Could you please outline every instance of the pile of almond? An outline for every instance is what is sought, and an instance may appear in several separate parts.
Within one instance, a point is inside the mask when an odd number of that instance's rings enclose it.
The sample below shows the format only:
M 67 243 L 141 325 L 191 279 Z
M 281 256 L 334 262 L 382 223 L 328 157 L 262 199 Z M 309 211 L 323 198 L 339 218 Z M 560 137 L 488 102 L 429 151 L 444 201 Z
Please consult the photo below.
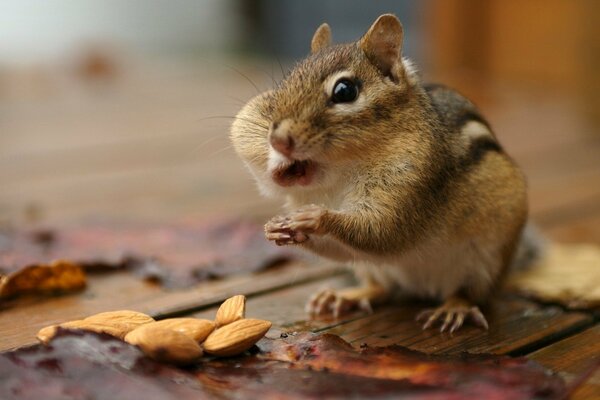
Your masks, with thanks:
M 84 330 L 107 334 L 121 339 L 140 348 L 145 354 L 157 360 L 182 365 L 190 364 L 197 360 L 205 353 L 216 356 L 233 356 L 246 351 L 265 335 L 272 325 L 269 321 L 254 319 L 245 319 L 245 296 L 237 295 L 226 300 L 219 308 L 214 321 L 192 318 L 174 318 L 157 321 L 145 314 L 128 310 L 106 312 L 94 315 L 81 320 L 73 321 L 47 327 L 40 330 L 37 335 L 38 339 L 45 344 L 49 343 L 55 335 L 58 328 Z

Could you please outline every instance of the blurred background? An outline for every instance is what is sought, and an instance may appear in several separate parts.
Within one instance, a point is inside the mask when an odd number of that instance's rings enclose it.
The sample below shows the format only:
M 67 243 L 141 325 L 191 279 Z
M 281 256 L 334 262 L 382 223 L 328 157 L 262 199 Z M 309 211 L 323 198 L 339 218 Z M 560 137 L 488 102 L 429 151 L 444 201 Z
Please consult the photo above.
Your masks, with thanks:
M 474 100 L 490 120 L 502 142 L 528 174 L 533 218 L 556 237 L 600 240 L 600 2 L 593 0 L 438 0 L 406 1 L 306 0 L 124 0 L 0 0 L 0 225 L 18 226 L 25 223 L 77 221 L 91 216 L 166 219 L 223 214 L 253 215 L 260 219 L 272 215 L 279 205 L 260 198 L 249 175 L 235 155 L 227 139 L 230 120 L 249 97 L 272 86 L 308 50 L 313 31 L 325 20 L 332 26 L 334 42 L 353 41 L 360 37 L 380 13 L 393 12 L 403 21 L 405 32 L 404 54 L 416 60 L 425 80 L 447 83 Z M 569 219 L 568 235 L 560 222 Z

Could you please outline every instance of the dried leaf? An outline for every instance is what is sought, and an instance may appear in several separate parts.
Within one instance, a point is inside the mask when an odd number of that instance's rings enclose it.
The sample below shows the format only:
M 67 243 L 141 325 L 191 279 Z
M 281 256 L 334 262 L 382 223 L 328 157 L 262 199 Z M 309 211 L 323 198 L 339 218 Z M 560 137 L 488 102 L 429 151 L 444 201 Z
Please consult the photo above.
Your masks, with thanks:
M 516 271 L 509 279 L 508 285 L 511 289 L 540 301 L 559 303 L 569 308 L 576 309 L 591 309 L 600 307 L 600 246 L 588 244 L 573 244 L 569 245 L 553 244 L 548 247 L 546 254 L 533 265 L 522 271 Z
M 4 276 L 0 275 L 0 298 L 4 299 L 26 294 L 60 293 L 77 291 L 86 287 L 86 277 L 82 268 L 78 265 L 67 261 L 59 260 L 46 265 L 31 265 L 19 270 Z
M 294 254 L 288 250 L 273 246 L 264 239 L 264 233 L 261 224 L 237 220 L 214 220 L 185 222 L 157 225 L 137 223 L 97 222 L 84 225 L 64 227 L 57 230 L 36 230 L 0 231 L 0 299 L 27 293 L 43 293 L 79 290 L 85 286 L 85 276 L 81 268 L 87 272 L 107 271 L 126 269 L 146 280 L 156 281 L 168 287 L 185 287 L 204 280 L 222 278 L 230 275 L 257 272 L 292 259 Z M 67 261 L 52 262 L 58 259 Z
M 185 400 L 211 398 L 232 399 L 249 398 L 272 399 L 351 398 L 450 399 L 562 399 L 567 395 L 563 380 L 528 359 L 493 356 L 430 356 L 397 346 L 356 350 L 338 337 L 331 335 L 298 334 L 281 339 L 264 339 L 259 342 L 260 354 L 229 359 L 202 359 L 194 366 L 184 370 L 148 359 L 133 346 L 110 337 L 87 332 L 60 331 L 50 347 L 38 346 L 0 354 L 0 399 L 43 399 L 56 398 L 56 393 L 76 393 L 77 398 L 111 399 L 118 398 L 140 398 L 146 400 Z

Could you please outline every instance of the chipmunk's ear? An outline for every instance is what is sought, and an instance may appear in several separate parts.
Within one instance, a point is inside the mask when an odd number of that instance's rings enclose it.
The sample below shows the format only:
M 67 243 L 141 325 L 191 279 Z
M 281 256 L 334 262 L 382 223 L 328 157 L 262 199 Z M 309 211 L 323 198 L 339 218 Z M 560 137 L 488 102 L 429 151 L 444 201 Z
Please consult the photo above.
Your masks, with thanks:
M 403 29 L 401 24 L 397 17 L 391 14 L 383 14 L 373 24 L 367 32 L 359 41 L 359 46 L 365 53 L 372 63 L 374 63 L 384 74 L 397 80 L 402 67 L 401 57 L 403 36 Z
M 313 36 L 311 43 L 311 53 L 315 53 L 331 45 L 331 29 L 327 23 L 323 23 L 323 24 L 319 26 Z

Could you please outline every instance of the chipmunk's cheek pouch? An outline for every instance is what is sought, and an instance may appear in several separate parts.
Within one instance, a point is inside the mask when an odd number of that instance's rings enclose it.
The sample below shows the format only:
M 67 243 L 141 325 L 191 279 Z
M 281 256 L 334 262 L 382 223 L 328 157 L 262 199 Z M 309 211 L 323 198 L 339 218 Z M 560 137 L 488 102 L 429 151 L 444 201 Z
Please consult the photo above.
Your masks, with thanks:
M 292 164 L 275 169 L 272 174 L 273 179 L 278 185 L 286 187 L 296 185 L 306 186 L 312 183 L 317 169 L 316 163 L 308 160 L 301 161 L 296 159 Z

